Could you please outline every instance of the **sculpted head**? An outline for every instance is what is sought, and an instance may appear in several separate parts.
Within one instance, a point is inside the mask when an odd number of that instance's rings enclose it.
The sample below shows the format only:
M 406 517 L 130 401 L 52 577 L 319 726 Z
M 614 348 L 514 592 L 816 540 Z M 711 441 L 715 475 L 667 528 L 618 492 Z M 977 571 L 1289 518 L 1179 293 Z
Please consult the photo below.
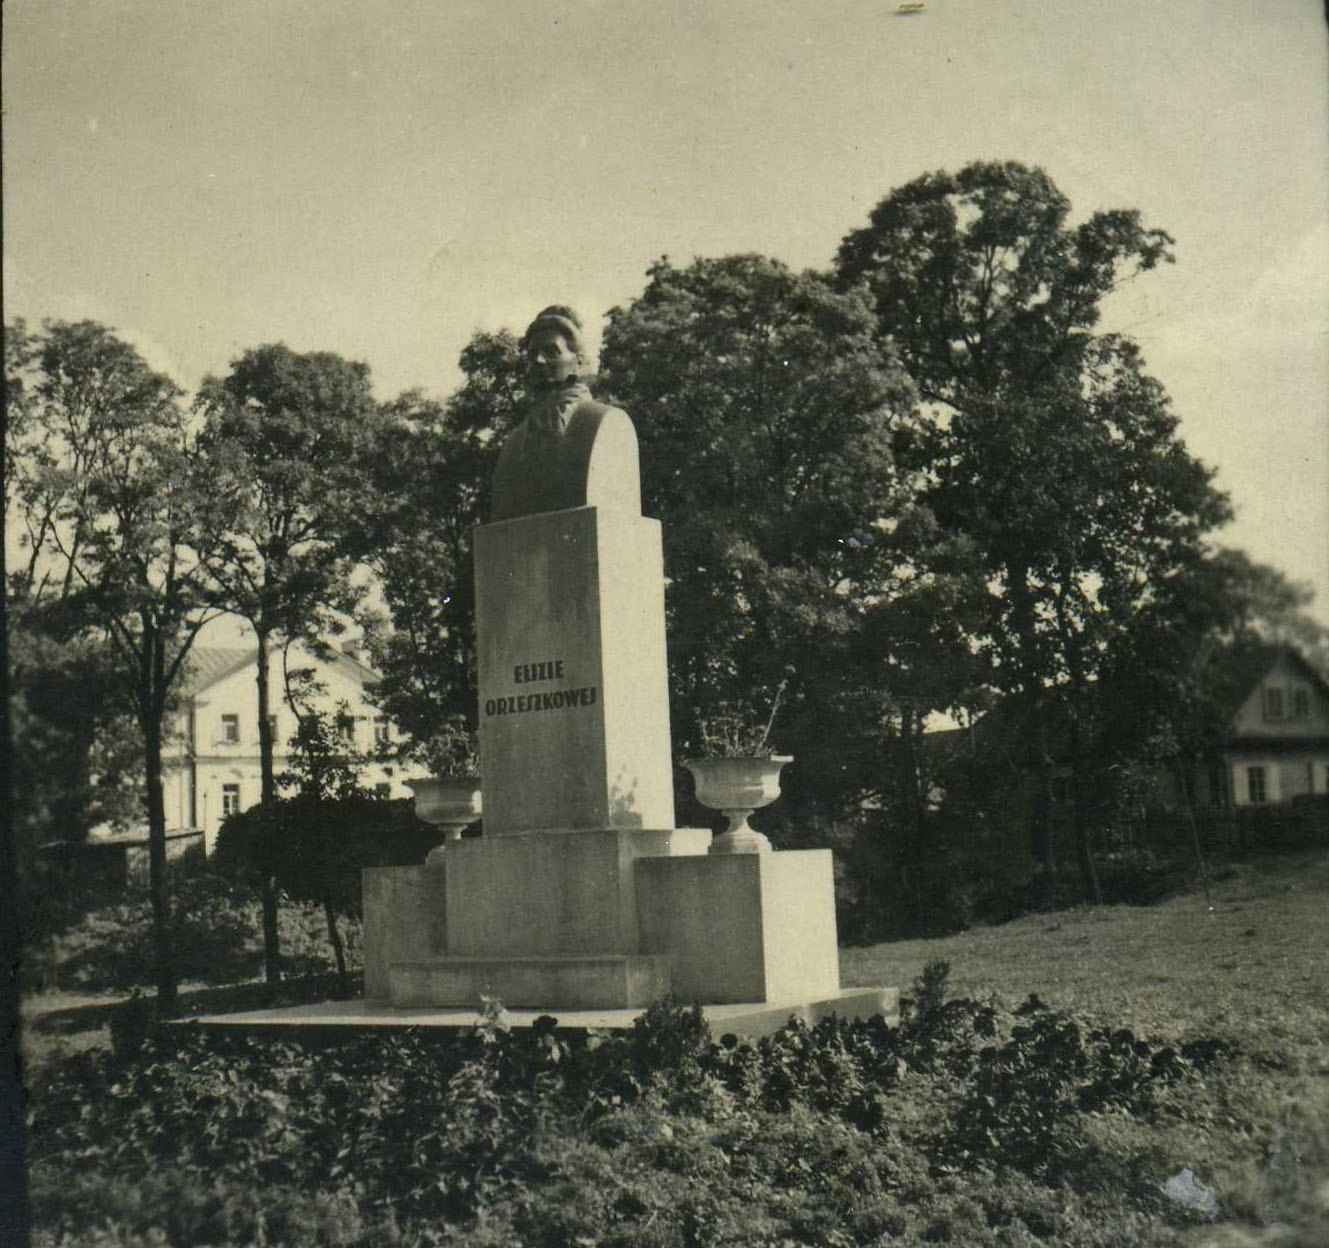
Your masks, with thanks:
M 589 360 L 584 351 L 581 320 L 572 309 L 563 305 L 551 305 L 540 312 L 528 327 L 520 343 L 525 360 L 528 387 L 534 393 L 558 389 L 577 379 L 589 369 Z

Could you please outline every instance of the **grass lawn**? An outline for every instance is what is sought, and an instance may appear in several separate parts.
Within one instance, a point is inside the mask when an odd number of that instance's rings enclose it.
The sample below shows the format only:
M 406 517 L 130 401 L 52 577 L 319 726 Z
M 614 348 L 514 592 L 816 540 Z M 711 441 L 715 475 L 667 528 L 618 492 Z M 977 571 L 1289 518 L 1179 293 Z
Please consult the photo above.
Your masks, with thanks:
M 1220 879 L 1211 880 L 1209 903 L 1200 891 L 1147 907 L 1107 906 L 1031 916 L 945 938 L 903 941 L 841 951 L 842 978 L 847 985 L 910 984 L 927 962 L 940 958 L 950 962 L 953 994 L 980 997 L 995 993 L 1013 1004 L 1033 992 L 1053 1006 L 1086 1012 L 1157 1038 L 1200 1033 L 1229 1037 L 1252 1049 L 1284 1049 L 1329 1072 L 1329 853 L 1321 852 L 1261 858 L 1223 868 Z
M 910 984 L 928 962 L 941 958 L 951 964 L 950 989 L 955 996 L 996 997 L 1013 1006 L 1032 992 L 1054 1007 L 1081 1012 L 1109 1026 L 1126 1026 L 1151 1040 L 1212 1035 L 1235 1043 L 1247 1060 L 1218 1095 L 1233 1108 L 1226 1140 L 1221 1119 L 1207 1140 L 1179 1141 L 1178 1167 L 1206 1157 L 1206 1171 L 1195 1170 L 1224 1200 L 1251 1211 L 1263 1207 L 1278 1156 L 1301 1171 L 1297 1182 L 1323 1214 L 1311 1230 L 1285 1226 L 1208 1228 L 1195 1231 L 1195 1244 L 1329 1245 L 1329 852 L 1314 852 L 1254 859 L 1224 867 L 1210 883 L 1208 900 L 1200 890 L 1150 907 L 1090 907 L 1022 918 L 998 927 L 976 929 L 946 938 L 903 941 L 841 951 L 842 976 L 846 985 Z

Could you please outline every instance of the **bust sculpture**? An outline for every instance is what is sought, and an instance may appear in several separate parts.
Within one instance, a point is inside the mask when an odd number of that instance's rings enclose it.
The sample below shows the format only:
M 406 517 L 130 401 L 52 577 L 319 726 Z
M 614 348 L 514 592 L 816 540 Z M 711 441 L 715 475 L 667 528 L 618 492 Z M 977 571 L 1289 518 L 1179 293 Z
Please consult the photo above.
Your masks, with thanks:
M 595 401 L 583 379 L 589 371 L 580 318 L 567 306 L 553 305 L 538 313 L 521 339 L 530 404 L 525 419 L 505 440 L 492 481 L 490 520 L 501 521 L 533 514 L 590 506 L 640 514 L 640 489 L 636 433 L 629 418 L 622 410 Z

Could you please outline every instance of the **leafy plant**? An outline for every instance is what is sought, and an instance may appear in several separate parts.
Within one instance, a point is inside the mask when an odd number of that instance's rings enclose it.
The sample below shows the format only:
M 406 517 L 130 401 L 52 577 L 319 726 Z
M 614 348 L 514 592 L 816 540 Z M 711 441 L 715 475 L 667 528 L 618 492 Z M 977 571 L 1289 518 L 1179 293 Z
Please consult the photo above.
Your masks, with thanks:
M 787 678 L 780 681 L 769 698 L 750 697 L 720 701 L 714 712 L 701 718 L 699 722 L 701 745 L 708 756 L 726 758 L 770 758 L 775 752 L 770 743 L 770 735 L 788 684 Z

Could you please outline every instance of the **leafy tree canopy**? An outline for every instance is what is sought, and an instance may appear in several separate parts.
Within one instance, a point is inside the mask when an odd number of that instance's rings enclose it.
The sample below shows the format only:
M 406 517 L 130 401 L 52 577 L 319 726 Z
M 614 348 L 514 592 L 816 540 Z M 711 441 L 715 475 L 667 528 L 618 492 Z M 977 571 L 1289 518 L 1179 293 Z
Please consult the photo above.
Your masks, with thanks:
M 755 721 L 765 719 L 765 700 L 789 677 L 789 694 L 773 735 L 775 744 L 812 753 L 835 718 L 830 708 L 860 682 L 844 658 L 866 608 L 882 594 L 896 554 L 899 522 L 909 504 L 893 460 L 892 443 L 911 419 L 913 390 L 900 370 L 876 343 L 871 305 L 859 291 L 839 292 L 820 274 L 794 272 L 776 260 L 743 254 L 676 267 L 664 258 L 649 269 L 646 290 L 630 306 L 611 310 L 602 353 L 602 389 L 632 414 L 641 446 L 645 512 L 663 520 L 675 741 L 682 751 L 699 749 L 702 720 L 737 704 Z

